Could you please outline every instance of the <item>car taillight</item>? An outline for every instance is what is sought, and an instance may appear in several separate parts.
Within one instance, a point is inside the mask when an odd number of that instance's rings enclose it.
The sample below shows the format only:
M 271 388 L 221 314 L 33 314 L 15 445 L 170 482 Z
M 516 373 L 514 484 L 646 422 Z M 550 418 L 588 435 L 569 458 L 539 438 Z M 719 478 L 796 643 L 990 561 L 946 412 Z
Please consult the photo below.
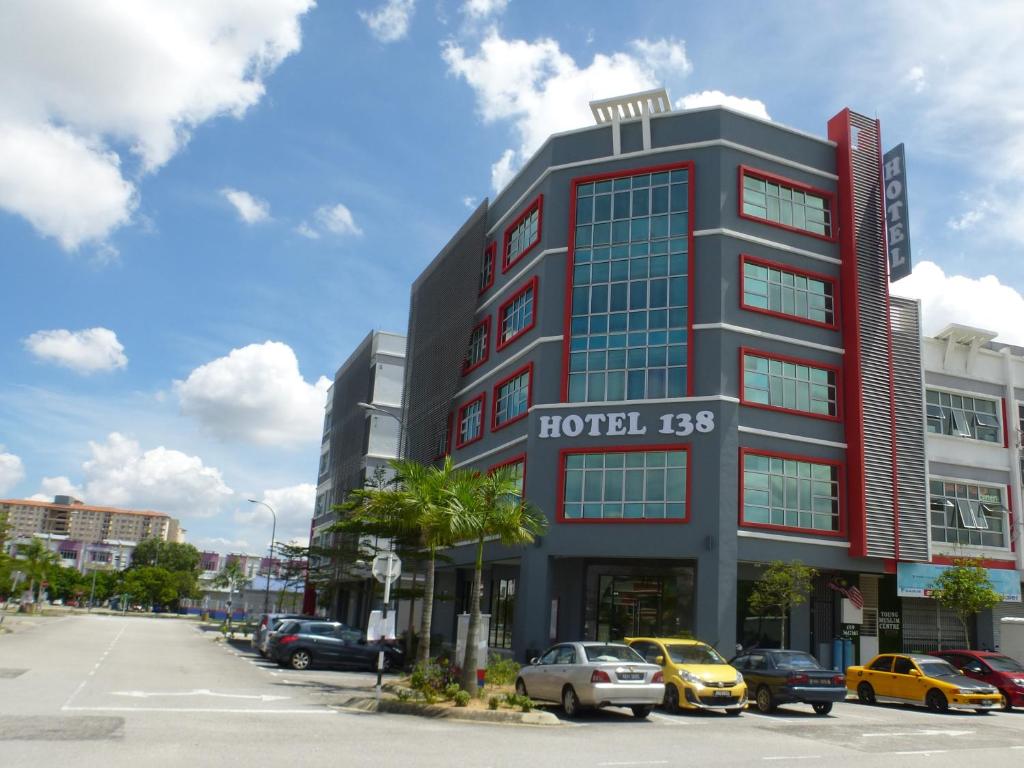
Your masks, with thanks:
M 283 635 L 278 642 L 283 645 L 283 644 L 287 644 L 298 640 L 298 635 L 296 634 Z
M 609 683 L 612 681 L 606 671 L 600 670 L 595 670 L 592 674 L 591 679 L 591 683 Z
M 265 617 L 261 620 L 260 627 L 265 627 L 268 623 L 268 619 Z
M 664 679 L 663 671 L 658 670 L 653 676 L 651 682 L 654 683 L 663 683 Z
M 787 684 L 792 685 L 804 685 L 809 684 L 810 680 L 809 676 L 807 674 L 799 673 L 790 673 L 787 677 Z
M 835 686 L 845 686 L 845 677 L 842 675 L 837 675 L 833 677 L 832 681 Z

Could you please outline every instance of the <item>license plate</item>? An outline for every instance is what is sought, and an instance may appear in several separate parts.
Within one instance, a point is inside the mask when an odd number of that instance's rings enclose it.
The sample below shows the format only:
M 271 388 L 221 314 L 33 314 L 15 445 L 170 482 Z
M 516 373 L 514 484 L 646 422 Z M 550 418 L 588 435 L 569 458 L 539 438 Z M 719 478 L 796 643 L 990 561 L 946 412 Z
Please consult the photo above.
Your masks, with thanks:
M 732 695 L 730 691 L 726 690 L 717 690 L 713 693 L 715 697 L 731 697 Z
M 618 680 L 631 681 L 642 680 L 644 676 L 643 673 L 622 673 L 618 674 Z
M 990 706 L 995 704 L 995 701 L 990 699 L 986 699 L 981 701 L 981 703 L 986 706 Z

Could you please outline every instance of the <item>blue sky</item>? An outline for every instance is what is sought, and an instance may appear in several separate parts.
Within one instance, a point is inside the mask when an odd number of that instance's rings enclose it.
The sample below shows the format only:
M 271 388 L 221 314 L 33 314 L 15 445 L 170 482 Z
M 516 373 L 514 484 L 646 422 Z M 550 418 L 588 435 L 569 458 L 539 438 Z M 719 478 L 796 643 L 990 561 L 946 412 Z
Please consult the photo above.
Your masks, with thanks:
M 845 106 L 881 118 L 885 145 L 907 144 L 915 273 L 895 289 L 923 299 L 930 332 L 953 320 L 988 328 L 1024 345 L 1024 114 L 1024 8 L 1018 3 L 987 3 L 966 13 L 960 3 L 862 2 L 854 13 L 825 2 L 534 2 L 526 0 L 264 0 L 259 3 L 135 0 L 129 13 L 113 0 L 50 3 L 15 0 L 0 7 L 0 237 L 0 496 L 73 492 L 91 503 L 160 508 L 181 517 L 193 543 L 222 550 L 260 550 L 268 540 L 269 517 L 245 499 L 264 498 L 278 508 L 286 539 L 309 533 L 325 382 L 370 328 L 405 331 L 409 284 L 483 197 L 493 194 L 550 132 L 589 125 L 587 101 L 664 84 L 679 109 L 721 102 L 821 136 L 829 117 Z

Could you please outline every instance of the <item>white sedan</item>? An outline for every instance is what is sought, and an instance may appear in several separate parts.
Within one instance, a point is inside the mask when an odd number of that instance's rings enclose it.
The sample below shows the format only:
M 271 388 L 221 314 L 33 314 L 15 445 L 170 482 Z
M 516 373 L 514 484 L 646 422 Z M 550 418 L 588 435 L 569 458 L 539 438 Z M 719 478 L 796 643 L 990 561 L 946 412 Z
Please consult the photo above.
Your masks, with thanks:
M 661 667 L 647 662 L 635 651 L 625 644 L 585 641 L 560 643 L 554 646 L 520 670 L 516 682 L 516 692 L 536 700 L 561 703 L 566 715 L 574 718 L 581 708 L 615 706 L 630 708 L 636 718 L 646 718 L 663 699 L 665 690 Z

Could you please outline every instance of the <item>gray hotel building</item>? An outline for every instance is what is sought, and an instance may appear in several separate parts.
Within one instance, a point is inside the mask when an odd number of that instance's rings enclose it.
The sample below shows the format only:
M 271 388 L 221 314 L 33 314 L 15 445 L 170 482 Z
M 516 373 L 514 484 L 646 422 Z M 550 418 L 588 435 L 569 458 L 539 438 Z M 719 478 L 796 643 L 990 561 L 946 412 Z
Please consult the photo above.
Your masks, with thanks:
M 724 650 L 777 638 L 780 620 L 749 615 L 746 600 L 761 567 L 772 560 L 800 561 L 821 571 L 809 600 L 791 615 L 787 637 L 829 663 L 833 638 L 847 630 L 841 589 L 856 585 L 865 598 L 855 641 L 861 657 L 894 644 L 877 618 L 894 601 L 896 563 L 929 561 L 925 434 L 918 304 L 889 296 L 881 183 L 879 122 L 843 109 L 819 137 L 721 107 L 674 112 L 664 90 L 592 103 L 595 125 L 551 136 L 500 194 L 478 207 L 412 286 L 404 392 L 402 454 L 427 463 L 450 454 L 457 465 L 483 471 L 506 464 L 518 468 L 525 499 L 544 512 L 550 525 L 544 536 L 525 549 L 486 545 L 483 610 L 491 615 L 488 643 L 523 660 L 557 640 L 689 633 Z M 450 549 L 451 563 L 439 571 L 434 630 L 453 639 L 457 613 L 467 609 L 474 547 Z

